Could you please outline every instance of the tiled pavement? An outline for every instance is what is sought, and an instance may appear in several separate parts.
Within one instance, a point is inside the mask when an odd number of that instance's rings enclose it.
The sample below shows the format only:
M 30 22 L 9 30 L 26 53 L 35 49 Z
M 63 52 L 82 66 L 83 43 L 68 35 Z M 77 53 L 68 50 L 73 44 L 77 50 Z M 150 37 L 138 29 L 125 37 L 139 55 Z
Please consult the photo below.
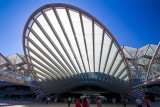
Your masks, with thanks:
M 15 101 L 5 101 L 1 100 L 0 103 L 0 107 L 68 107 L 67 103 L 54 103 L 46 104 L 43 102 L 33 102 L 21 101 L 23 102 Z M 103 104 L 102 107 L 123 107 L 122 104 Z M 160 107 L 160 102 L 152 102 L 152 107 Z M 136 107 L 136 105 L 134 104 L 128 104 L 127 107 Z M 96 104 L 91 104 L 91 106 L 89 107 L 96 107 Z M 75 107 L 75 104 L 71 104 L 71 106 L 69 107 Z M 146 107 L 146 105 L 143 105 L 143 107 Z

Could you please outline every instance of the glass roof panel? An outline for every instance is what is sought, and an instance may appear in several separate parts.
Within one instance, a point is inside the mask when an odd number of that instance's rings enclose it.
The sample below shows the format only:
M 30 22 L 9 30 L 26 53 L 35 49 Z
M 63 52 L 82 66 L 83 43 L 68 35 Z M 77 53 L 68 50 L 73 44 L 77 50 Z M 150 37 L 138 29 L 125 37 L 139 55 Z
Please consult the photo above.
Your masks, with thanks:
M 109 56 L 108 62 L 105 70 L 105 74 L 106 73 L 110 72 L 108 71 L 110 66 L 113 66 L 111 65 L 114 57 L 117 50 L 117 49 L 114 43 L 113 42 Z
M 3 59 L 1 55 L 0 56 L 0 66 L 6 64 L 7 62 Z
M 85 37 L 86 41 L 88 53 L 89 61 L 90 66 L 89 64 L 91 72 L 94 72 L 93 63 L 93 44 L 92 46 L 93 42 L 93 32 L 92 28 L 93 30 L 92 21 L 83 15 L 82 14 L 82 18 L 84 27 L 85 36 L 86 38 Z
M 101 64 L 100 71 L 101 72 L 103 73 L 104 71 L 105 64 L 106 62 L 107 54 L 109 50 L 109 47 L 111 43 L 111 40 L 106 33 L 105 33 L 103 45 L 102 56 Z
M 102 29 L 96 24 L 94 24 L 95 40 L 94 43 L 95 41 L 95 72 L 98 72 L 99 66 L 100 61 L 99 63 L 100 60 L 100 56 L 101 48 L 102 36 L 103 38 L 102 34 L 103 36 L 103 29 Z
M 85 54 L 84 41 L 82 31 L 82 27 L 81 26 L 79 13 L 75 12 L 71 10 L 69 10 L 69 11 L 73 25 L 75 32 L 77 38 L 78 36 L 77 41 L 79 45 L 80 51 L 83 51 L 81 52 L 82 56 L 86 58 L 86 54 L 85 56 L 86 52 Z M 83 57 L 81 60 L 81 56 L 77 58 L 79 59 L 77 60 L 79 61 L 83 74 L 85 72 L 82 61 Z M 80 54 L 79 50 L 78 53 Z
M 120 78 L 124 77 L 127 73 L 126 69 L 120 76 L 119 78 L 122 79 Z
M 110 72 L 109 75 L 112 75 L 113 72 L 118 65 L 118 64 L 122 58 L 120 54 L 121 53 L 119 53 L 116 58 L 115 63 L 114 63 Z
M 56 35 L 50 38 L 52 38 L 52 42 L 53 40 L 55 44 L 60 51 L 63 55 L 67 61 L 70 65 L 71 67 L 72 65 L 67 56 L 62 46 L 63 45 L 66 43 L 66 38 L 65 40 L 64 37 L 65 38 L 62 31 L 60 26 L 54 13 L 53 10 L 50 10 L 46 12 L 47 17 L 48 15 L 49 20 L 51 23 L 57 34 L 57 37 Z M 63 41 L 64 38 L 64 41 L 64 43 L 60 43 L 60 41 Z M 57 53 L 56 50 L 52 50 L 56 53 L 55 54 Z

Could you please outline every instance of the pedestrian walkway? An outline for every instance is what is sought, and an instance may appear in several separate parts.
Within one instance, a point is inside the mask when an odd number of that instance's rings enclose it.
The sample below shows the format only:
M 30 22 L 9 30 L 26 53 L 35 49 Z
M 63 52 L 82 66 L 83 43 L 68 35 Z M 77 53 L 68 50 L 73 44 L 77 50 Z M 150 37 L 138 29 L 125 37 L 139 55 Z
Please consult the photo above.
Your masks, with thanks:
M 43 102 L 33 102 L 27 101 L 29 102 L 25 101 L 20 101 L 22 102 L 16 101 L 0 101 L 0 107 L 68 107 L 68 104 L 66 103 L 53 103 L 47 104 Z M 106 107 L 123 107 L 122 104 L 104 104 L 101 106 Z M 160 102 L 152 102 L 152 107 L 159 107 L 160 103 Z M 136 107 L 135 104 L 128 104 L 127 107 Z M 96 104 L 91 104 L 90 107 L 96 107 Z M 75 107 L 75 104 L 71 104 L 71 106 L 69 107 Z M 146 107 L 144 104 L 143 107 Z

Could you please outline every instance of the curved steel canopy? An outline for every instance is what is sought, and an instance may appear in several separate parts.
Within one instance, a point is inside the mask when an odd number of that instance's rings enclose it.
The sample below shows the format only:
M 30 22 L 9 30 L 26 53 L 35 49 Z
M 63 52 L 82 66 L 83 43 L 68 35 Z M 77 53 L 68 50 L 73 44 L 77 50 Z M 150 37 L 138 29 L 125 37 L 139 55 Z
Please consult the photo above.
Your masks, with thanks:
M 42 7 L 37 10 L 31 15 L 26 24 L 24 29 L 23 36 L 23 46 L 25 55 L 29 65 L 30 65 L 37 81 L 46 92 L 51 93 L 56 93 L 64 91 L 83 85 L 96 85 L 104 88 L 111 91 L 121 93 L 129 91 L 131 87 L 130 78 L 130 73 L 127 62 L 121 49 L 119 44 L 109 30 L 99 21 L 94 17 L 88 13 L 76 7 L 70 5 L 62 4 L 50 4 Z

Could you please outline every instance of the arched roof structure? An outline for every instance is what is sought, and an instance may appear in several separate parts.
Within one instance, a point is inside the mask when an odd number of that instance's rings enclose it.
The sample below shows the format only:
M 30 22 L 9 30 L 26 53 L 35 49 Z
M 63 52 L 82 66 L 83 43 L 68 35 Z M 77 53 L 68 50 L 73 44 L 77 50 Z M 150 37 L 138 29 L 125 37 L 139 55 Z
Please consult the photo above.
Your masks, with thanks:
M 28 63 L 37 81 L 41 85 L 42 89 L 49 93 L 57 93 L 68 90 L 83 85 L 94 85 L 105 88 L 107 90 L 121 93 L 130 91 L 131 85 L 131 78 L 129 68 L 126 60 L 120 46 L 114 37 L 108 29 L 99 21 L 94 17 L 88 13 L 76 7 L 70 5 L 62 4 L 49 4 L 39 8 L 31 15 L 26 24 L 24 29 L 23 36 L 23 46 L 25 55 Z

